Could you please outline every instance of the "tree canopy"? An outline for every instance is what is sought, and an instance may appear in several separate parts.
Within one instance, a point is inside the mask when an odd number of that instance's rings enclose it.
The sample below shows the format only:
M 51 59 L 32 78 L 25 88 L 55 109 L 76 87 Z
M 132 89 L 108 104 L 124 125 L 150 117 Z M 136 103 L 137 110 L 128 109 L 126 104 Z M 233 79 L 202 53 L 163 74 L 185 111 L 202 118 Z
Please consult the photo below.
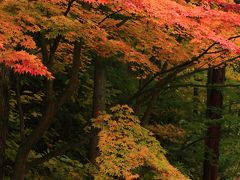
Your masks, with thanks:
M 0 171 L 0 179 L 22 180 L 27 179 L 154 179 L 196 179 L 213 180 L 239 177 L 239 163 L 230 154 L 234 151 L 238 155 L 239 144 L 238 140 L 239 96 L 240 23 L 240 1 L 224 0 L 56 0 L 0 0 Z

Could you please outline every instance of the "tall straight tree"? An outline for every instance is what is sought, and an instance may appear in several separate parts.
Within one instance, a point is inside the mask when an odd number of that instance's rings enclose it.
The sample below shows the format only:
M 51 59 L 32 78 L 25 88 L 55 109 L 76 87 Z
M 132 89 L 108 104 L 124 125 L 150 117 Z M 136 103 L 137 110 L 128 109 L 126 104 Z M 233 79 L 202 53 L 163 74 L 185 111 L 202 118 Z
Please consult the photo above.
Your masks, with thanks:
M 93 102 L 93 117 L 95 118 L 100 114 L 98 113 L 105 110 L 106 94 L 106 78 L 105 65 L 103 61 L 103 60 L 98 57 L 95 60 L 95 64 L 94 69 L 95 67 L 94 78 L 94 83 Z M 98 156 L 99 152 L 97 147 L 98 141 L 98 131 L 95 129 L 93 133 L 94 133 L 90 143 L 90 152 L 89 157 L 91 162 L 94 163 L 95 163 L 96 157 Z
M 218 179 L 218 171 L 219 149 L 219 145 L 221 133 L 221 125 L 219 124 L 213 124 L 208 127 L 208 129 L 205 141 L 206 150 L 205 151 L 205 159 L 203 165 L 203 180 L 214 180 Z M 219 119 L 222 117 L 223 103 L 223 97 L 222 90 L 218 88 L 209 88 L 207 92 L 207 118 L 214 120 L 215 119 Z M 224 84 L 225 76 L 225 67 L 220 67 L 222 68 L 214 69 L 210 68 L 208 71 L 208 84 L 211 85 L 218 84 L 222 85 Z M 237 4 L 238 4 L 240 3 L 239 1 L 233 1 Z
M 219 149 L 219 145 L 221 133 L 221 126 L 219 123 L 215 123 L 213 122 L 208 128 L 205 140 L 205 157 L 203 165 L 203 180 L 217 180 L 218 178 L 218 171 Z M 222 116 L 223 104 L 223 98 L 222 89 L 214 87 L 212 86 L 217 85 L 222 85 L 224 84 L 225 76 L 225 67 L 220 67 L 222 68 L 209 68 L 208 73 L 208 85 L 210 86 L 207 91 L 207 118 L 213 120 L 213 121 L 221 118 Z

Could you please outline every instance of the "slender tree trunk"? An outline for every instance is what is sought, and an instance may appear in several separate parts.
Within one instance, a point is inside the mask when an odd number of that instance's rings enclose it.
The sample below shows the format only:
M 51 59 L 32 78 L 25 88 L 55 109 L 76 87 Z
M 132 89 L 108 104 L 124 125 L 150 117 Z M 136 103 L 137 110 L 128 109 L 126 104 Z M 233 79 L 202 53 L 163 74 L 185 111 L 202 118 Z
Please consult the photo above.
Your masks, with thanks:
M 199 99 L 198 101 L 199 93 L 199 88 L 198 87 L 194 87 L 193 90 L 193 115 L 197 115 L 198 113 L 198 107 Z
M 5 152 L 6 144 L 7 132 L 8 114 L 9 114 L 8 109 L 9 111 L 8 96 L 9 84 L 8 80 L 9 76 L 8 72 L 3 65 L 1 65 L 0 70 L 0 180 L 2 180 L 4 177 L 5 159 Z
M 77 88 L 78 86 L 78 73 L 81 62 L 80 63 L 81 51 L 81 44 L 77 43 L 76 43 L 74 47 L 73 56 L 73 63 L 71 72 L 71 76 L 67 87 L 64 93 L 59 99 L 58 101 L 53 99 L 52 80 L 50 80 L 48 88 L 50 88 L 48 91 L 47 106 L 42 118 L 38 125 L 32 132 L 29 136 L 25 138 L 25 139 L 20 146 L 15 160 L 14 170 L 12 178 L 12 180 L 24 180 L 24 175 L 27 168 L 27 163 L 28 155 L 34 145 L 35 145 L 48 129 L 53 121 L 55 115 L 59 109 L 72 95 Z
M 199 111 L 198 109 L 199 99 L 199 87 L 194 87 L 193 90 L 193 116 L 196 115 L 198 115 Z M 197 81 L 202 81 L 202 79 L 201 78 L 197 78 L 197 77 L 195 74 L 194 80 Z
M 141 120 L 141 125 L 144 126 L 148 125 L 149 123 L 149 122 L 152 112 L 160 94 L 160 91 L 153 93 L 150 99 L 150 101 L 147 107 Z M 167 79 L 163 79 L 159 80 L 159 81 L 156 85 L 156 87 L 162 87 L 167 84 L 165 83 L 171 81 L 171 77 L 170 79 L 166 78 Z M 162 72 L 166 70 L 167 70 L 168 66 L 167 62 L 165 62 L 162 66 L 160 72 Z
M 14 171 L 13 175 L 12 180 L 24 180 L 24 176 L 26 168 L 26 166 L 28 155 L 33 146 L 35 145 L 42 136 L 46 130 L 50 127 L 53 117 L 55 113 L 55 108 L 53 104 L 51 103 L 50 103 L 47 108 L 47 110 L 43 118 L 37 128 L 33 130 L 33 131 L 23 142 L 20 146 L 15 160 Z
M 141 103 L 140 105 L 141 99 L 143 97 L 139 96 L 136 98 L 136 102 L 134 106 L 134 111 L 137 116 L 141 110 Z M 141 89 L 142 85 L 144 81 L 143 79 L 139 79 L 139 85 L 138 89 Z
M 20 87 L 20 83 L 18 75 L 15 75 L 16 90 L 15 90 L 17 102 L 18 109 L 20 122 L 20 134 L 21 140 L 22 142 L 25 138 L 25 126 L 24 115 L 22 106 L 21 97 Z
M 217 180 L 218 178 L 218 171 L 219 149 L 219 145 L 221 132 L 221 128 L 220 124 L 213 124 L 208 127 L 208 129 L 205 140 L 205 157 L 203 165 L 203 180 Z M 219 119 L 222 117 L 223 102 L 223 97 L 222 90 L 219 88 L 209 88 L 207 92 L 207 118 L 212 119 L 212 120 Z M 210 68 L 208 71 L 208 84 L 212 85 L 213 84 L 224 84 L 225 76 L 225 67 L 223 68 L 214 69 Z
M 194 87 L 193 90 L 193 115 L 198 115 L 199 113 L 199 102 L 200 104 L 199 95 L 199 87 Z M 200 82 L 204 80 L 203 79 L 199 77 L 198 78 L 196 74 L 194 77 L 194 79 L 196 82 Z
M 141 125 L 143 126 L 147 126 L 149 123 L 150 118 L 155 105 L 159 96 L 160 92 L 160 91 L 152 95 L 152 97 L 151 97 L 148 105 L 145 111 L 142 119 L 141 120 Z
M 102 63 L 103 60 L 97 58 L 95 61 L 95 65 L 94 84 L 93 105 L 93 117 L 97 117 L 98 116 L 100 112 L 105 110 L 106 94 L 106 77 L 105 66 L 103 62 Z M 98 130 L 95 129 L 93 133 L 94 133 L 94 135 L 91 140 L 90 145 L 90 151 L 89 158 L 92 163 L 95 163 L 96 158 L 99 154 L 99 151 L 97 147 L 98 143 Z

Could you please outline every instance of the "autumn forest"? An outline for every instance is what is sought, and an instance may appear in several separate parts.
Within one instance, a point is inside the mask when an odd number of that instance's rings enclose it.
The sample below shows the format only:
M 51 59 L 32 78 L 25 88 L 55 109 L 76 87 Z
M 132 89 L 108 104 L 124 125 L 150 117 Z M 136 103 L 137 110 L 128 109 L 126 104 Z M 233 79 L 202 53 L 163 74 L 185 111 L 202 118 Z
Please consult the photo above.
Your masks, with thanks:
M 156 180 L 240 180 L 240 0 L 59 0 L 0 0 L 0 180 Z

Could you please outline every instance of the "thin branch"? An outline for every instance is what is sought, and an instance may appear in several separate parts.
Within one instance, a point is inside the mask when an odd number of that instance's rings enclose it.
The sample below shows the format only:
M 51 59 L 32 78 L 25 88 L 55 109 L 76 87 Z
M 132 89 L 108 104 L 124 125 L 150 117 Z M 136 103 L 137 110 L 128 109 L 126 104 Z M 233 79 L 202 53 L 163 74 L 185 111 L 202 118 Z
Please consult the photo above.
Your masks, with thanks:
M 181 151 L 188 149 L 188 148 L 197 143 L 204 140 L 205 138 L 206 137 L 202 137 L 198 139 L 193 141 L 190 143 L 181 148 Z
M 196 57 L 194 57 L 189 61 L 187 61 L 181 64 L 167 70 L 163 71 L 161 71 L 157 73 L 144 84 L 141 88 L 142 89 L 140 89 L 129 99 L 128 103 L 130 103 L 137 97 L 141 94 L 142 94 L 145 88 L 153 81 L 159 76 L 163 74 L 168 73 L 174 71 L 178 69 L 182 69 L 187 67 L 187 66 L 191 65 L 196 61 L 206 54 L 211 48 L 217 44 L 218 43 L 214 43 L 209 46 L 209 47 Z
M 106 20 L 109 18 L 110 18 L 114 15 L 122 11 L 123 9 L 122 8 L 108 15 L 99 22 L 98 25 L 100 25 Z
M 150 94 L 154 93 L 158 91 L 165 86 L 168 85 L 171 80 L 172 79 L 174 78 L 174 80 L 181 80 L 181 79 L 189 77 L 197 73 L 205 71 L 209 69 L 208 66 L 207 68 L 197 69 L 193 70 L 195 71 L 190 72 L 177 76 L 176 77 L 176 73 L 173 77 L 171 77 L 171 74 L 168 76 L 172 78 L 171 79 L 166 80 L 168 81 L 163 82 L 160 84 L 152 88 L 148 89 L 147 89 L 141 93 L 150 93 Z M 240 55 L 236 56 L 225 61 L 219 64 L 212 66 L 210 67 L 213 68 L 217 68 L 225 64 L 226 63 L 231 62 L 239 58 L 240 58 Z
M 49 61 L 49 63 L 48 61 L 50 68 L 52 65 L 55 53 L 59 45 L 60 41 L 62 38 L 62 36 L 61 35 L 57 35 L 57 37 L 55 38 L 53 43 L 50 48 Z M 70 0 L 72 1 L 68 2 L 68 5 L 66 11 L 62 14 L 65 16 L 67 16 L 70 11 L 71 8 L 73 3 L 76 1 L 74 0 Z
M 81 62 L 81 56 L 82 44 L 78 42 L 76 42 L 74 46 L 73 55 L 73 62 L 71 72 L 70 79 L 66 89 L 64 93 L 60 98 L 57 104 L 57 108 L 58 108 L 64 104 L 71 96 L 76 89 L 78 85 L 78 73 L 80 68 Z
M 227 52 L 229 50 L 225 49 L 224 49 L 217 51 L 209 52 L 206 54 L 215 54 L 223 52 Z
M 230 40 L 240 38 L 240 35 L 238 35 L 234 36 L 227 39 Z
M 196 87 L 211 88 L 216 88 L 231 87 L 240 87 L 240 84 L 223 84 L 225 85 L 218 84 L 214 84 L 210 85 L 212 84 L 207 85 L 195 84 L 190 83 L 186 84 L 176 84 L 166 87 L 168 88 L 172 88 L 187 87 Z
M 176 70 L 180 68 L 181 69 L 185 68 L 191 65 L 195 62 L 199 60 L 202 57 L 207 54 L 209 50 L 213 48 L 213 47 L 219 43 L 215 42 L 213 43 L 201 53 L 197 56 L 192 58 L 192 59 L 181 64 L 164 71 L 161 71 L 157 73 L 152 77 L 137 91 L 128 101 L 128 103 L 130 103 L 141 94 L 142 94 L 145 88 L 153 81 L 159 76 Z M 238 35 L 234 36 L 227 39 L 230 40 L 235 39 L 240 37 L 240 35 Z
M 64 11 L 64 16 L 67 16 L 71 9 L 72 5 L 75 1 L 76 0 L 70 0 L 72 1 L 68 2 L 68 6 L 65 12 Z
M 55 157 L 60 156 L 64 154 L 68 151 L 78 147 L 83 144 L 86 143 L 86 140 L 84 140 L 79 143 L 80 142 L 75 140 L 71 142 L 61 146 L 61 147 L 54 150 L 44 156 L 40 158 L 37 158 L 33 160 L 32 161 L 27 163 L 27 167 L 30 168 L 41 164 Z

